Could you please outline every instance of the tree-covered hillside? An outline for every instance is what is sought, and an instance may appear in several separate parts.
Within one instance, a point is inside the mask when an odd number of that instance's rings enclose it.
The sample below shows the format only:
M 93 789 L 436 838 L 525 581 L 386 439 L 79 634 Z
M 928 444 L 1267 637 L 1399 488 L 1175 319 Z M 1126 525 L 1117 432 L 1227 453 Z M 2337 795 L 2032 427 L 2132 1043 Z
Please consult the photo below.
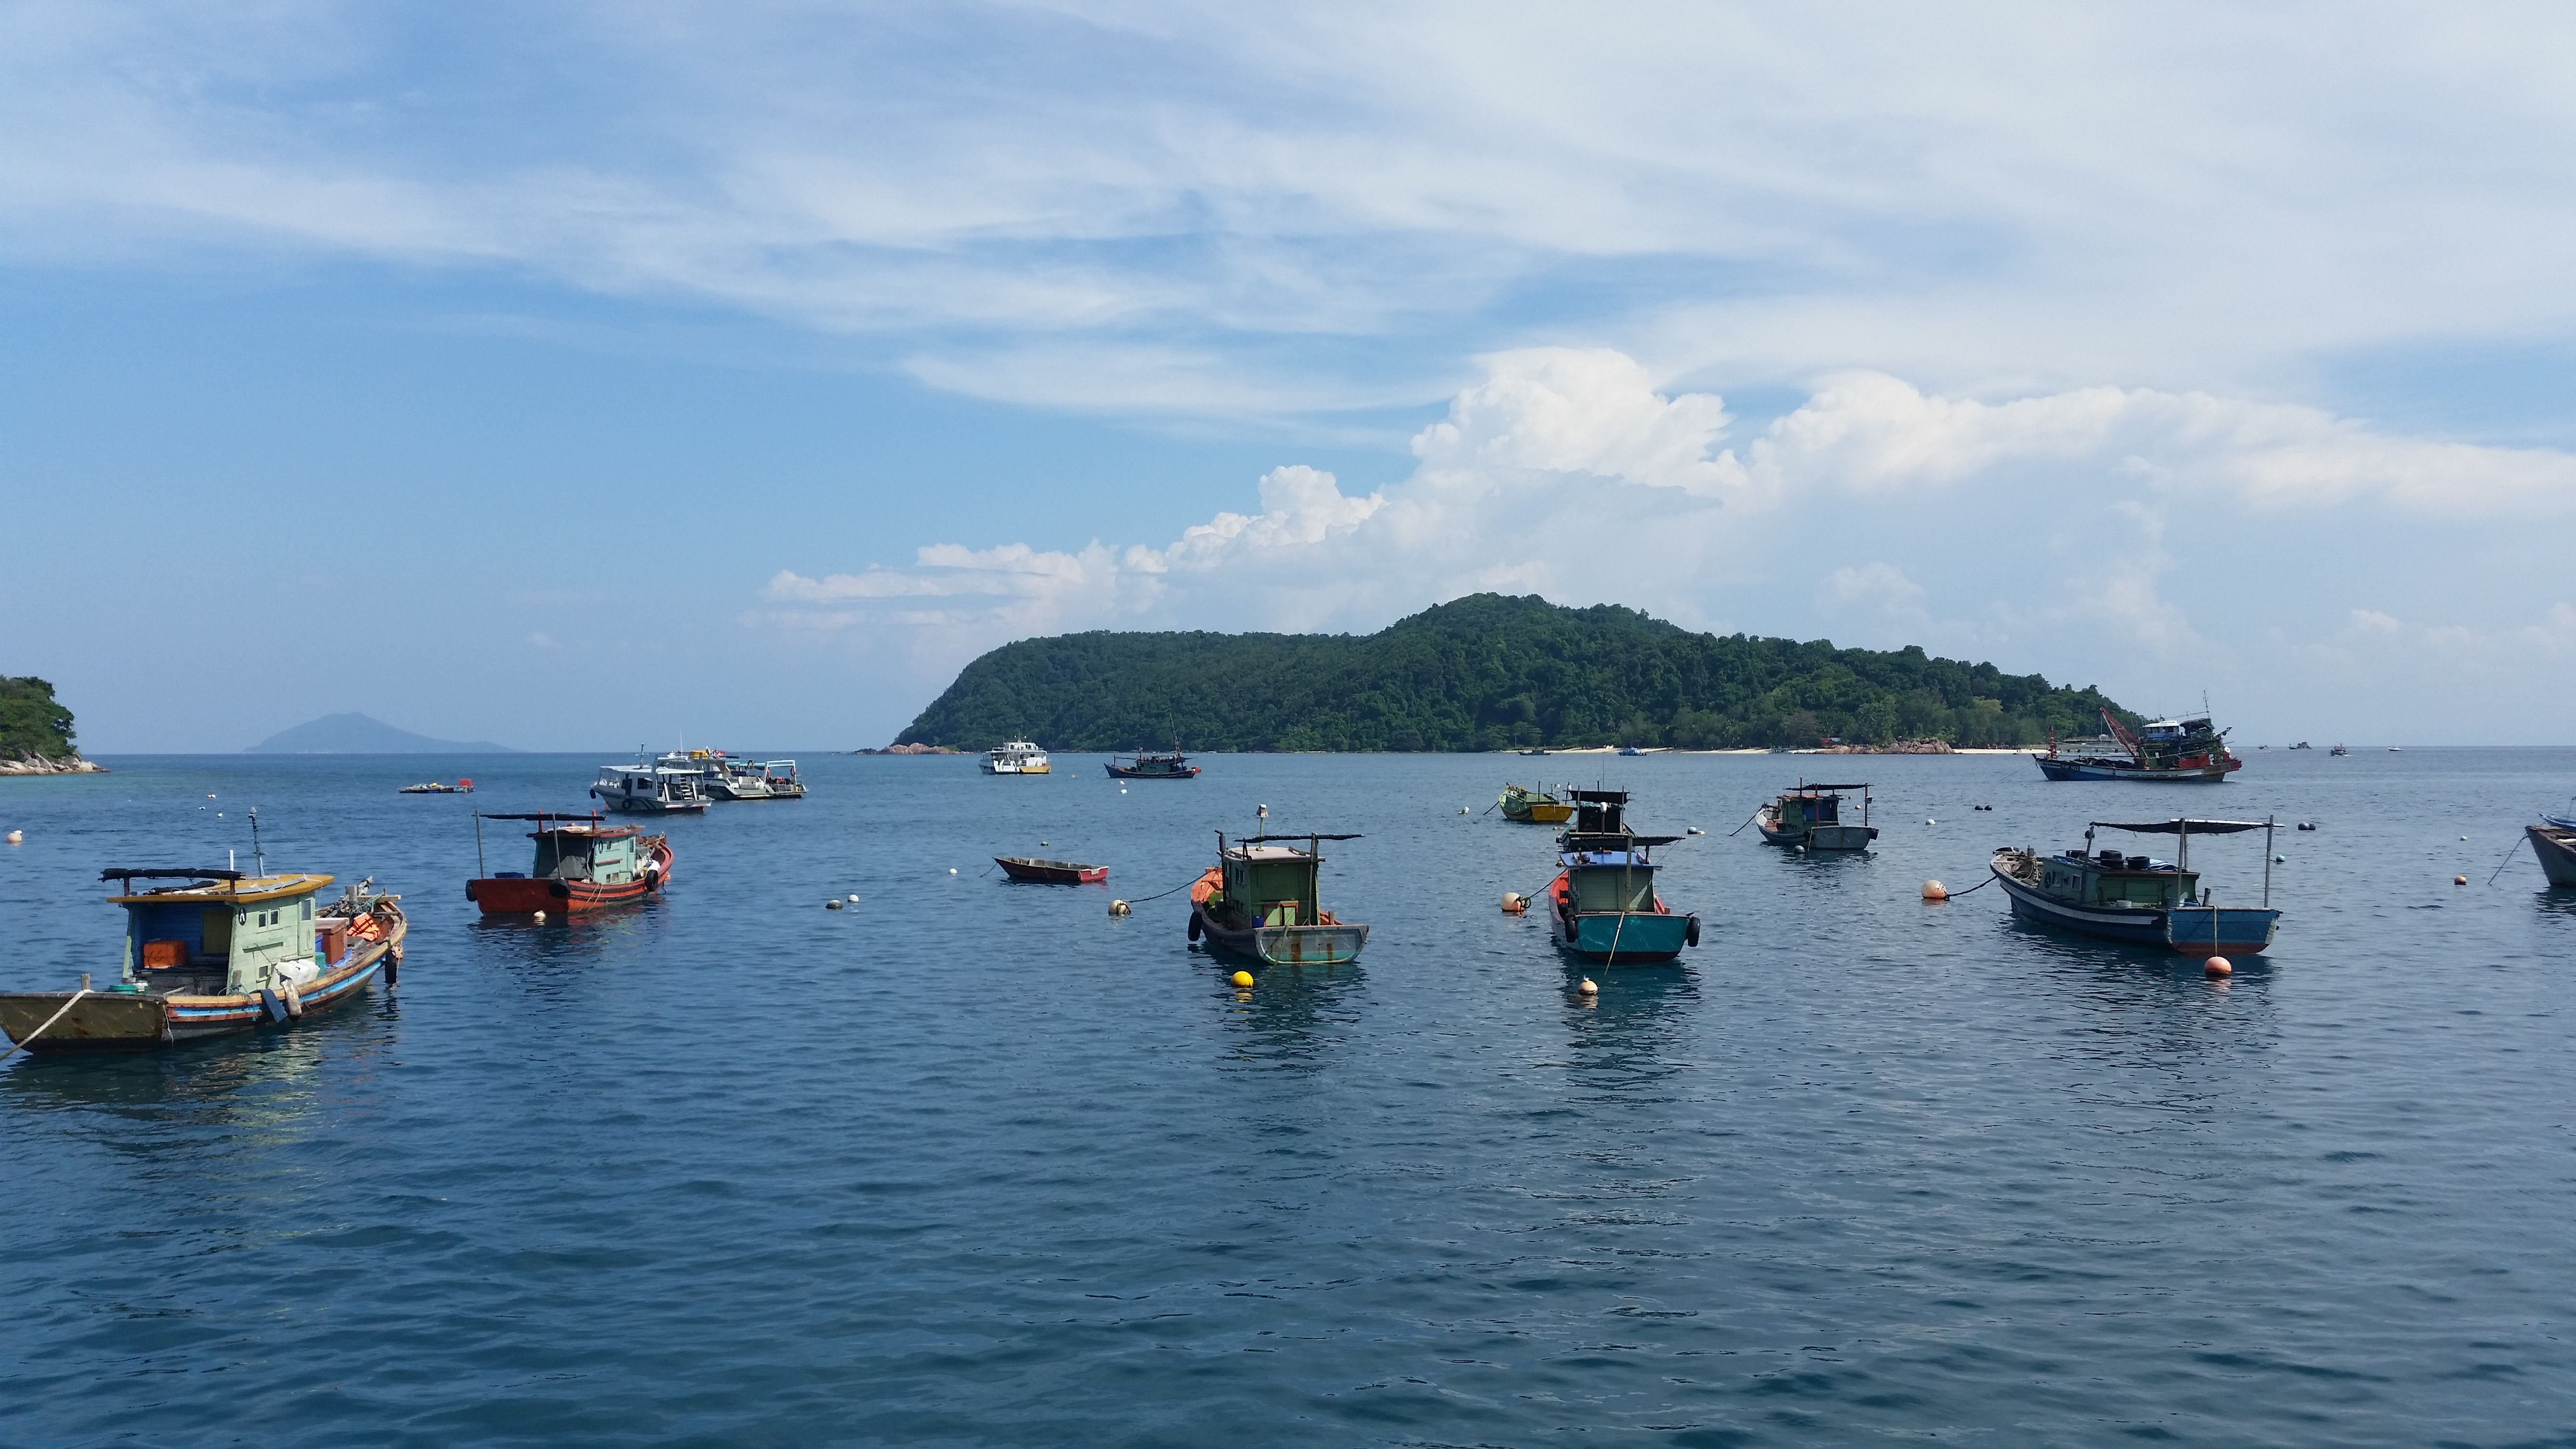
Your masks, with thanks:
M 41 678 L 0 676 L 0 759 L 16 759 L 32 756 L 59 759 L 75 756 L 73 714 L 55 700 L 52 686 Z
M 1370 636 L 1096 632 L 1015 642 L 979 657 L 896 741 L 979 749 L 1022 737 L 1056 749 L 1119 750 L 1180 744 L 1192 750 L 1466 751 L 1542 745 L 1813 746 L 1824 736 L 1876 743 L 1902 738 L 1940 738 L 1960 746 L 2030 745 L 2058 734 L 2095 734 L 2105 700 L 2097 690 L 2052 687 L 2044 678 L 1927 656 L 1918 646 L 1890 652 L 1835 648 L 1828 642 L 1696 634 L 1623 607 L 1562 608 L 1539 598 L 1479 594 L 1436 607 Z

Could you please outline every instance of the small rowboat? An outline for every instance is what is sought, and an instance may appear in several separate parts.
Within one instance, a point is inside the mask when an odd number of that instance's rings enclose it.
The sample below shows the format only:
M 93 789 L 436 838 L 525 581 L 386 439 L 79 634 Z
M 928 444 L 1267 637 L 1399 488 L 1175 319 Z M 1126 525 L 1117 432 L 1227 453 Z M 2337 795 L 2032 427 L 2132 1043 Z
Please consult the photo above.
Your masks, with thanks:
M 1105 882 L 1108 872 L 1108 866 L 1024 857 L 996 857 L 995 861 L 1013 881 L 1058 884 L 1084 884 Z

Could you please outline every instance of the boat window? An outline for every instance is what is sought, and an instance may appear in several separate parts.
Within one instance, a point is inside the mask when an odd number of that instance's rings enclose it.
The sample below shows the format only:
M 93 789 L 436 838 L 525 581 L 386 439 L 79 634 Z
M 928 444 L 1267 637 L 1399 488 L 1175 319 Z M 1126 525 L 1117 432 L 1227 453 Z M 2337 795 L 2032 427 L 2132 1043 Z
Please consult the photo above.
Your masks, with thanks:
M 1649 911 L 1653 909 L 1652 873 L 1613 869 L 1577 870 L 1572 876 L 1575 909 L 1579 912 Z

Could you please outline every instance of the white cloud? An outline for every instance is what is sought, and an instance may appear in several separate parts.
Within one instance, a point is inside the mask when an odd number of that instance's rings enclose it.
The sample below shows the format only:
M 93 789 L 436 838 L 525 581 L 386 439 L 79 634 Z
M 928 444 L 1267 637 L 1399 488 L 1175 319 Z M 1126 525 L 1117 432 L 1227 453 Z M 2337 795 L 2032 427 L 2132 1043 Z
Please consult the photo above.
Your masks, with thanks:
M 1485 373 L 1413 441 L 1419 467 L 1404 482 L 1359 498 L 1317 469 L 1283 466 L 1261 479 L 1259 513 L 1223 512 L 1165 542 L 1094 542 L 1077 551 L 943 545 L 921 549 L 912 564 L 815 579 L 782 572 L 768 590 L 777 617 L 809 626 L 932 624 L 951 666 L 1005 638 L 1099 626 L 1371 629 L 1435 601 L 1482 589 L 1544 593 L 1564 603 L 1627 602 L 1702 628 L 1750 613 L 1774 632 L 1834 631 L 1843 643 L 1912 644 L 2106 685 L 2124 679 L 2160 692 L 2259 675 L 2272 646 L 2250 640 L 2241 620 L 2305 607 L 2313 590 L 2281 592 L 2259 555 L 2365 514 L 2418 535 L 2431 550 L 2460 515 L 2564 518 L 2576 460 L 2558 452 L 2441 446 L 2443 486 L 2432 488 L 2415 469 L 2426 447 L 2307 409 L 2141 390 L 2091 389 L 1996 403 L 1941 397 L 1875 374 L 1838 377 L 1739 451 L 1724 447 L 1729 418 L 1716 396 L 1660 393 L 1634 359 L 1604 349 L 1521 349 L 1485 358 Z M 2343 659 L 2370 633 L 2436 638 L 2353 600 L 2316 659 Z M 2576 644 L 2576 612 L 2563 609 L 2539 627 Z M 2223 556 L 2233 546 L 2259 556 L 2249 570 Z M 2491 629 L 2474 652 L 2513 637 Z M 1782 599 L 1813 601 L 1803 621 Z
M 1237 412 L 1336 406 L 1362 370 L 1419 399 L 1466 345 L 1556 333 L 1618 341 L 1658 375 L 1801 377 L 1861 365 L 1961 394 L 2049 393 L 2106 376 L 2235 392 L 2297 378 L 2319 352 L 2423 340 L 2562 336 L 2576 315 L 2559 273 L 2576 240 L 2576 27 L 2562 10 L 2195 6 L 2109 11 L 1752 11 L 1651 4 L 1608 10 L 1330 4 L 1235 11 L 1172 4 L 695 10 L 576 4 L 424 46 L 405 22 L 371 6 L 289 0 L 219 8 L 20 5 L 0 16 L 0 247 L 62 261 L 202 252 L 208 242 L 501 269 L 622 295 L 705 299 L 821 328 L 961 330 L 897 349 L 938 385 L 1081 407 L 1118 407 L 1085 358 L 1124 352 L 1148 381 L 1139 406 Z M 1352 345 L 1222 383 L 1152 364 L 1158 351 L 1241 360 L 1245 339 L 1332 337 Z M 2247 472 L 2245 485 L 2315 492 L 2342 461 L 2308 451 Z M 2388 466 L 2427 488 L 2459 464 L 2430 445 Z M 1096 337 L 1102 348 L 1021 346 L 1031 335 Z

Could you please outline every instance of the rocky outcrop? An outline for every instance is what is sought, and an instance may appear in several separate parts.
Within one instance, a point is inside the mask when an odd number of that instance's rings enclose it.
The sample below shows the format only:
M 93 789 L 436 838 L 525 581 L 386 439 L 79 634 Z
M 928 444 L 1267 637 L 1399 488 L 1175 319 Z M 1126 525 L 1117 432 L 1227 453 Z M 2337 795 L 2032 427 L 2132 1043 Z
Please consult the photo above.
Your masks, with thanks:
M 953 747 L 915 744 L 898 744 L 882 749 L 859 749 L 851 753 L 862 755 L 952 755 L 966 753 Z
M 0 758 L 0 776 L 90 773 L 108 773 L 104 768 L 77 756 L 53 757 L 26 755 L 14 759 Z

